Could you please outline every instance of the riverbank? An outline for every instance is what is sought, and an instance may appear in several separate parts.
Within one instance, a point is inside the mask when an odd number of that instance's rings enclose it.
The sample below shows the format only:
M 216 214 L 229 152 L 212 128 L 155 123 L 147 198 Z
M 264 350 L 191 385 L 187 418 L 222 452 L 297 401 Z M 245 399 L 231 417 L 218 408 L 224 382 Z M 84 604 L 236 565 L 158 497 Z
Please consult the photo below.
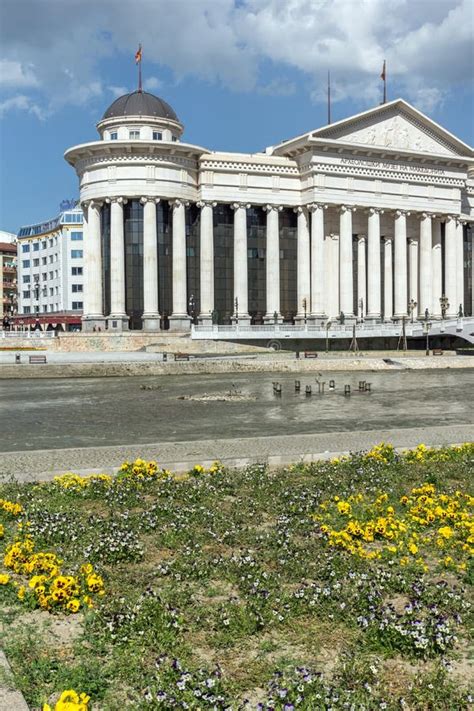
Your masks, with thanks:
M 304 359 L 303 355 L 298 359 L 293 355 L 253 355 L 219 358 L 192 358 L 188 361 L 177 361 L 149 360 L 145 357 L 139 360 L 132 360 L 129 354 L 117 354 L 118 360 L 102 362 L 77 362 L 73 359 L 43 364 L 15 363 L 0 363 L 0 379 L 35 378 L 90 378 L 143 376 L 212 374 L 227 373 L 300 373 L 324 371 L 391 371 L 399 369 L 412 370 L 437 370 L 474 368 L 473 359 L 445 353 L 441 356 L 430 356 L 387 352 L 383 355 L 375 355 L 354 356 L 350 354 L 319 354 L 317 358 Z M 26 362 L 27 356 L 22 357 Z

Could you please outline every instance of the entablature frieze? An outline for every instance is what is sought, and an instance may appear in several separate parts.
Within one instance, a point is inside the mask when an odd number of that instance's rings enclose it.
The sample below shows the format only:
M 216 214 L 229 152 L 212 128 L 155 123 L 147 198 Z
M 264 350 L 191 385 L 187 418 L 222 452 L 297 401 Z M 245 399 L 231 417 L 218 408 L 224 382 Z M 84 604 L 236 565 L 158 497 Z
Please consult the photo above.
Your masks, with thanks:
M 300 176 L 300 169 L 295 165 L 274 165 L 270 164 L 234 161 L 214 161 L 208 159 L 201 161 L 200 166 L 201 171 L 206 170 L 217 172 L 232 172 L 241 173 L 243 172 L 270 175 L 274 174 L 283 175 L 292 175 L 298 177 Z
M 171 155 L 169 153 L 163 154 L 131 154 L 125 153 L 122 155 L 102 155 L 89 157 L 78 160 L 75 165 L 76 171 L 80 174 L 89 169 L 95 166 L 102 166 L 130 164 L 141 164 L 148 165 L 156 163 L 162 164 L 166 163 L 172 166 L 177 166 L 187 168 L 194 171 L 198 171 L 198 162 L 175 154 Z

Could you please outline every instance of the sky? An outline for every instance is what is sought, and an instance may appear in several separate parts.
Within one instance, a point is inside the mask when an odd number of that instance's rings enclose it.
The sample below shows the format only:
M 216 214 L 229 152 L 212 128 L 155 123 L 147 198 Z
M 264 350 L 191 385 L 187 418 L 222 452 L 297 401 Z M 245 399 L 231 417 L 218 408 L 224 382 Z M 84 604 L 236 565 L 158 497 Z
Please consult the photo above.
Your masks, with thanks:
M 78 179 L 73 169 L 64 161 L 63 154 L 68 147 L 97 139 L 95 125 L 114 98 L 137 88 L 137 70 L 133 55 L 142 43 L 144 89 L 170 102 L 185 127 L 184 141 L 214 150 L 253 152 L 326 124 L 327 71 L 331 71 L 332 120 L 341 119 L 379 104 L 382 97 L 381 69 L 386 59 L 388 100 L 402 97 L 469 144 L 474 144 L 474 0 L 0 0 L 0 229 L 15 232 L 22 226 L 55 217 L 62 199 L 78 198 Z

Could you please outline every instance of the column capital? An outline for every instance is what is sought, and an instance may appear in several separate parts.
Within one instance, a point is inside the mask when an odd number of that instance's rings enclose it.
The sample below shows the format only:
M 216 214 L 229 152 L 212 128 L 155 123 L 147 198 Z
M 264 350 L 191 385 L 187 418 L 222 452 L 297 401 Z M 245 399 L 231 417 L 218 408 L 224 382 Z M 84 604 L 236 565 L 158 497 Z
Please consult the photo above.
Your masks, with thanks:
M 392 244 L 393 240 L 393 237 L 389 236 L 385 236 L 382 238 L 385 244 Z
M 178 208 L 182 206 L 184 207 L 188 207 L 190 203 L 188 201 L 181 199 L 174 199 L 168 201 L 171 208 Z
M 358 207 L 354 206 L 341 205 L 340 207 L 339 205 L 339 210 L 341 213 L 342 214 L 346 212 L 354 212 L 358 209 L 356 208 Z
M 143 205 L 149 202 L 152 203 L 157 204 L 160 202 L 160 198 L 158 198 L 150 196 L 144 196 L 140 198 L 140 201 Z
M 410 246 L 418 246 L 419 241 L 418 238 L 414 237 L 410 237 L 408 240 Z
M 371 207 L 366 212 L 370 215 L 378 214 L 380 215 L 384 214 L 385 210 L 381 208 Z
M 293 208 L 293 212 L 298 213 L 296 214 L 301 214 L 303 213 L 306 206 L 297 206 Z
M 243 203 L 235 202 L 230 204 L 231 209 L 236 210 L 240 208 L 249 209 L 251 208 L 251 204 L 247 203 Z
M 208 207 L 214 208 L 217 206 L 217 202 L 213 201 L 211 201 L 201 200 L 196 203 L 196 206 L 201 209 L 207 206 Z
M 116 196 L 118 197 L 106 198 L 105 201 L 108 204 L 116 203 L 119 204 L 124 205 L 128 203 L 128 199 L 121 196 Z
M 283 207 L 284 206 L 272 204 L 267 204 L 263 206 L 263 210 L 269 212 L 270 212 L 274 210 L 278 212 L 282 211 Z
M 358 234 L 357 233 L 356 238 L 359 244 L 366 241 L 367 237 L 365 234 Z
M 417 214 L 418 219 L 422 220 L 435 218 L 438 216 L 434 213 L 428 212 L 425 211 Z
M 307 207 L 310 212 L 314 212 L 318 210 L 325 210 L 329 207 L 328 206 L 327 204 L 314 202 L 309 204 L 308 203 Z
M 96 208 L 100 209 L 103 205 L 105 201 L 95 200 L 90 199 L 92 200 L 87 200 L 80 203 L 82 209 L 95 208 Z
M 458 217 L 460 216 L 452 214 L 448 214 L 444 216 L 446 222 L 456 221 L 460 218 Z
M 409 217 L 411 214 L 409 211 L 405 210 L 395 210 L 394 213 L 395 218 L 405 217 Z

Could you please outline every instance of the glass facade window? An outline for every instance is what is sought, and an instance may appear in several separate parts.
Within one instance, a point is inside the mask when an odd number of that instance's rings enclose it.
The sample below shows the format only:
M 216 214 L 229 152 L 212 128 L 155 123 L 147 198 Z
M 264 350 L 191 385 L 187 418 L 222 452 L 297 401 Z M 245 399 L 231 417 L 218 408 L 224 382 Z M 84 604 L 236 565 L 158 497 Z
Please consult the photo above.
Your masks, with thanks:
M 101 210 L 101 233 L 102 237 L 101 244 L 102 251 L 103 287 L 102 297 L 104 313 L 109 314 L 111 309 L 110 298 L 110 232 L 111 210 L 110 204 L 104 204 Z M 74 270 L 79 268 L 77 267 L 72 267 L 72 274 L 75 275 Z
M 35 267 L 39 266 L 40 262 L 39 258 L 35 258 L 33 261 L 33 266 Z
M 143 301 L 143 206 L 139 200 L 130 200 L 124 207 L 125 256 L 126 313 L 129 317 L 129 325 L 132 330 L 142 328 Z
M 22 263 L 22 267 L 25 268 L 29 268 L 30 266 L 30 260 L 23 260 Z
M 82 275 L 83 273 L 83 267 L 73 267 L 72 266 L 71 271 L 72 276 L 78 275 Z
M 266 214 L 262 208 L 255 207 L 247 210 L 248 281 L 248 298 L 249 312 L 252 324 L 259 324 L 263 323 L 263 318 L 266 312 Z
M 153 140 L 162 140 L 162 133 L 158 131 L 153 131 Z
M 23 311 L 25 314 L 29 314 L 30 312 L 30 306 L 24 306 Z
M 172 210 L 167 202 L 161 201 L 156 207 L 158 251 L 158 285 L 159 309 L 162 319 L 161 327 L 166 330 L 169 326 L 169 317 L 172 312 Z
M 47 247 L 47 240 L 43 240 L 45 241 L 42 241 L 41 245 L 42 249 L 46 249 Z
M 83 239 L 83 232 L 81 231 L 74 231 L 76 232 L 71 232 L 71 240 L 74 241 L 82 241 Z
M 39 244 L 40 243 L 37 242 L 33 243 L 33 251 L 39 251 Z
M 23 298 L 25 299 L 29 299 L 30 297 L 30 291 L 23 291 Z
M 200 210 L 194 203 L 186 209 L 185 220 L 186 218 L 186 264 L 187 294 L 188 314 L 195 319 L 200 312 Z
M 83 250 L 71 250 L 71 258 L 82 258 L 83 256 Z
M 118 138 L 118 133 L 115 131 L 110 133 L 110 140 L 117 140 Z
M 30 283 L 30 275 L 23 275 L 22 279 L 23 283 Z
M 72 309 L 75 310 L 79 310 L 83 309 L 83 302 L 81 301 L 73 301 L 72 304 Z
M 74 293 L 83 292 L 83 285 L 81 284 L 72 284 L 72 292 Z
M 233 246 L 234 214 L 229 205 L 219 204 L 213 209 L 214 239 L 214 300 L 217 322 L 221 324 L 231 323 L 231 319 L 234 308 L 233 277 Z
M 22 252 L 25 253 L 30 251 L 30 245 L 28 244 L 23 244 L 22 247 Z
M 292 323 L 298 310 L 297 297 L 297 216 L 293 209 L 286 208 L 280 212 L 279 219 L 280 272 L 280 308 L 283 319 L 286 322 Z M 307 310 L 311 306 L 307 304 Z M 302 304 L 300 309 L 303 311 Z

